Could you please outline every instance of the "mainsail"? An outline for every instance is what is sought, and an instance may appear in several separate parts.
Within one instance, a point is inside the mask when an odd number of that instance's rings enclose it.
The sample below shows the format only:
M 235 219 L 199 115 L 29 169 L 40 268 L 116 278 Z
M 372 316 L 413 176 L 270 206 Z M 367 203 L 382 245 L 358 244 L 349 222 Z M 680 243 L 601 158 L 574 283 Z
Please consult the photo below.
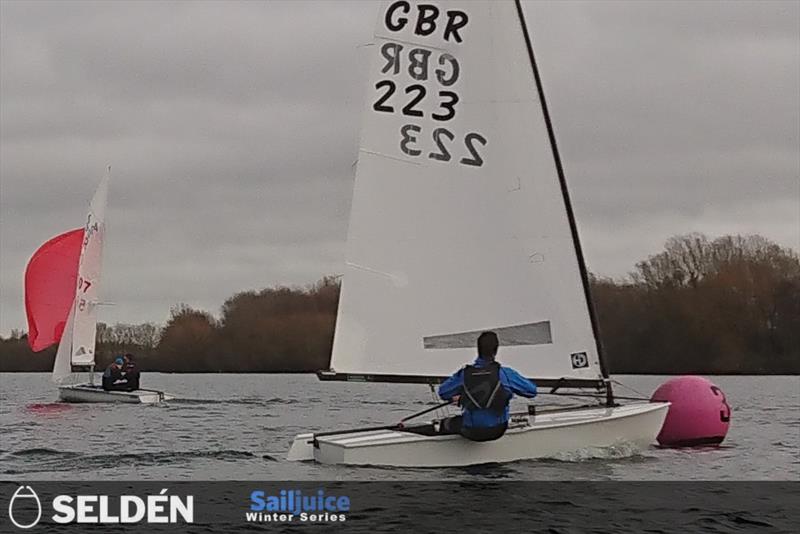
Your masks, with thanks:
M 89 366 L 94 365 L 95 351 L 98 293 L 102 262 L 102 253 L 105 230 L 105 214 L 109 176 L 106 174 L 99 185 L 91 202 L 85 225 L 79 264 L 74 307 L 74 319 L 71 358 L 72 365 Z
M 364 112 L 342 287 L 330 372 L 320 374 L 321 378 L 383 380 L 415 382 L 444 377 L 475 357 L 475 339 L 480 331 L 495 330 L 501 338 L 500 360 L 539 382 L 577 386 L 602 386 L 604 375 L 595 334 L 579 243 L 520 3 L 487 1 L 471 2 L 430 1 L 418 4 L 395 0 L 382 5 L 373 46 L 367 106 Z

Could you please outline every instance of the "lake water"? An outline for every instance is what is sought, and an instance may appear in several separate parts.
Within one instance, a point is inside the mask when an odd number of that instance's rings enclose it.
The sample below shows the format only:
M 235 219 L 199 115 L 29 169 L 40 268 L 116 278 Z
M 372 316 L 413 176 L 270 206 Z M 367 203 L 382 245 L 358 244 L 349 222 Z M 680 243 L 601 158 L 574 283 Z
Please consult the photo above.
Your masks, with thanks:
M 143 387 L 162 389 L 180 398 L 158 406 L 94 404 L 72 405 L 56 403 L 57 393 L 47 373 L 0 374 L 0 480 L 38 479 L 147 480 L 167 479 L 238 480 L 392 480 L 403 479 L 428 480 L 456 479 L 573 480 L 800 480 L 800 377 L 713 377 L 713 381 L 723 389 L 733 409 L 730 433 L 720 448 L 674 450 L 653 448 L 633 454 L 631 450 L 586 451 L 553 459 L 455 469 L 414 469 L 358 468 L 287 462 L 284 457 L 295 434 L 309 431 L 391 423 L 432 403 L 427 386 L 320 382 L 312 375 L 143 374 Z M 614 376 L 618 380 L 649 396 L 668 376 Z M 552 398 L 540 396 L 536 404 L 553 404 Z

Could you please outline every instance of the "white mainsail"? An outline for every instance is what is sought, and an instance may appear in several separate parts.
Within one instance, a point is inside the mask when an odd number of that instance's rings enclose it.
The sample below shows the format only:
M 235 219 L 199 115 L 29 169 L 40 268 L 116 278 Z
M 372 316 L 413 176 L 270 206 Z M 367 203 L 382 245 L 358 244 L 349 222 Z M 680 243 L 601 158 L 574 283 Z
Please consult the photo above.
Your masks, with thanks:
M 364 113 L 342 288 L 331 366 L 336 375 L 392 375 L 395 379 L 445 376 L 475 357 L 475 340 L 480 330 L 497 330 L 503 344 L 499 359 L 530 378 L 599 381 L 603 378 L 574 234 L 532 66 L 518 3 L 487 1 L 460 2 L 430 1 L 420 4 L 387 1 L 381 8 L 372 54 L 367 106 Z
M 94 365 L 95 357 L 96 325 L 97 321 L 96 312 L 102 263 L 102 253 L 105 230 L 105 215 L 109 175 L 106 174 L 99 185 L 91 201 L 84 230 L 84 238 L 80 256 L 75 301 L 71 316 L 73 320 L 71 331 L 71 365 L 86 366 Z M 67 330 L 63 336 L 67 336 Z

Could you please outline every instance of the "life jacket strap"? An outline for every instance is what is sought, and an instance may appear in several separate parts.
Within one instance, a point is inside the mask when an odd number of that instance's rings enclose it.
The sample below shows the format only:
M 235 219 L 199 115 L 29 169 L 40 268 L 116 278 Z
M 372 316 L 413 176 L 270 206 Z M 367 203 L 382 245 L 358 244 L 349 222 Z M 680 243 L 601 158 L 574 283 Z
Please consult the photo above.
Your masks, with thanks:
M 501 381 L 498 376 L 497 382 L 491 394 L 482 408 L 487 409 L 493 404 L 495 397 L 500 389 L 502 385 Z

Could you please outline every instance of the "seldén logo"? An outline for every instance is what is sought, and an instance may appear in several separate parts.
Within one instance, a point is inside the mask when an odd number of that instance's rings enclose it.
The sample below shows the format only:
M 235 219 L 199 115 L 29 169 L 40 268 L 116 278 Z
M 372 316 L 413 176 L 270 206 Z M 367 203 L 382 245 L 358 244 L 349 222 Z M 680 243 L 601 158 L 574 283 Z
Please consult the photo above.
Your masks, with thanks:
M 17 527 L 21 529 L 28 529 L 33 527 L 40 521 L 42 514 L 42 506 L 38 496 L 34 490 L 29 486 L 20 486 L 13 495 L 9 503 L 8 514 L 10 521 Z M 35 512 L 33 511 L 35 506 Z
M 301 490 L 293 489 L 288 490 L 282 489 L 275 495 L 267 495 L 263 490 L 256 490 L 250 493 L 250 511 L 245 513 L 246 522 L 258 523 L 273 522 L 285 523 L 290 522 L 319 523 L 344 522 L 347 518 L 346 512 L 350 512 L 350 500 L 348 496 L 327 495 L 323 489 L 309 495 L 304 495 Z
M 159 524 L 194 523 L 194 497 L 190 495 L 183 497 L 168 494 L 166 487 L 157 494 L 144 496 L 128 495 L 111 496 L 107 495 L 56 495 L 50 504 L 52 512 L 49 519 L 58 524 L 133 524 L 138 523 Z M 29 486 L 20 486 L 11 498 L 8 509 L 9 519 L 19 529 L 30 529 L 39 523 L 44 512 L 42 503 L 35 491 Z

